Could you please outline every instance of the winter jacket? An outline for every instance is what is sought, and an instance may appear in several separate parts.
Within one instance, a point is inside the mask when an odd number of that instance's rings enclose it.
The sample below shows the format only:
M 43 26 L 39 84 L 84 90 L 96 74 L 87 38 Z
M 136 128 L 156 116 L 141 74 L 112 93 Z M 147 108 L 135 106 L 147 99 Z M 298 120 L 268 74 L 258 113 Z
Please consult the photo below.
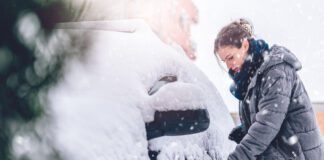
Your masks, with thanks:
M 324 160 L 324 151 L 323 138 L 321 135 L 311 103 L 303 84 L 296 72 L 302 68 L 301 64 L 293 54 L 285 48 L 280 46 L 275 45 L 266 53 L 264 53 L 264 61 L 258 69 L 256 73 L 252 78 L 248 86 L 247 93 L 242 101 L 240 101 L 239 110 L 240 118 L 242 125 L 246 132 L 246 134 L 240 143 L 236 147 L 234 152 L 229 155 L 228 160 L 286 160 L 290 159 L 297 160 Z

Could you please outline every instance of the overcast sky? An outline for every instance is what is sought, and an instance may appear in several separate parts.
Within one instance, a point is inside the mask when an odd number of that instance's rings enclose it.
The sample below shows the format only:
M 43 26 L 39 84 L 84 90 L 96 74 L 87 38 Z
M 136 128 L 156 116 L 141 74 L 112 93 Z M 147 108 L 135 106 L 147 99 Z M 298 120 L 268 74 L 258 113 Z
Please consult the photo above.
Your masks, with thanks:
M 255 0 L 193 0 L 199 11 L 199 24 L 192 26 L 192 38 L 195 42 L 197 46 L 197 58 L 196 63 L 206 74 L 218 89 L 231 112 L 238 112 L 238 102 L 229 92 L 229 86 L 231 82 L 226 71 L 222 71 L 217 64 L 216 59 L 213 54 L 213 43 L 219 30 L 229 23 L 242 17 L 248 19 L 253 23 L 255 34 L 257 39 L 264 39 L 271 46 L 274 44 L 283 45 L 293 52 L 302 63 L 303 67 L 298 73 L 303 81 L 312 102 L 324 102 L 324 11 L 324 0 L 269 0 L 265 1 Z

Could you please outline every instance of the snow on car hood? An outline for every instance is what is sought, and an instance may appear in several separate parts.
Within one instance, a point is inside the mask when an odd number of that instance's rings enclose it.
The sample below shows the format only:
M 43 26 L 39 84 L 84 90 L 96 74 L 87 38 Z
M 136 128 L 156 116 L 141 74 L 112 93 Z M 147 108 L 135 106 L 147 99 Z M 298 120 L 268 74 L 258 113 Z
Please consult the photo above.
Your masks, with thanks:
M 173 155 L 187 157 L 196 157 L 197 159 L 224 158 L 233 150 L 234 144 L 227 139 L 228 134 L 234 125 L 229 113 L 217 90 L 203 73 L 182 53 L 163 43 L 151 30 L 146 23 L 140 20 L 120 20 L 118 21 L 102 21 L 65 23 L 58 25 L 57 34 L 70 34 L 75 36 L 79 39 L 88 39 L 87 48 L 81 51 L 87 56 L 86 60 L 75 59 L 67 64 L 63 80 L 50 92 L 49 97 L 55 123 L 54 128 L 55 144 L 64 157 L 70 160 L 97 160 L 101 159 L 116 160 L 143 160 L 148 159 L 148 147 L 153 150 L 161 150 L 158 159 L 174 159 Z M 153 121 L 154 111 L 198 109 L 208 109 L 210 117 L 210 126 L 207 131 L 192 135 L 156 138 L 148 142 L 146 139 L 145 122 Z M 177 81 L 162 85 L 156 93 L 149 96 L 148 92 L 162 76 L 177 76 Z

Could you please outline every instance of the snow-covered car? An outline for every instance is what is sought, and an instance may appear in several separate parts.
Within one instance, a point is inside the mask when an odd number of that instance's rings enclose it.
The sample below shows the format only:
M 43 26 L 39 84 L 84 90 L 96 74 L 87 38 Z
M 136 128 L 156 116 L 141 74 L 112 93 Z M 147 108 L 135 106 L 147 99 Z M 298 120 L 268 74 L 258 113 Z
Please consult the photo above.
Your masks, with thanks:
M 67 35 L 74 37 L 74 43 L 79 43 L 76 51 L 85 56 L 84 59 L 74 58 L 65 66 L 63 78 L 48 94 L 53 121 L 49 127 L 52 133 L 55 148 L 63 159 L 74 160 L 149 160 L 149 150 L 158 153 L 156 158 L 160 160 L 182 160 L 186 159 L 207 160 L 226 159 L 228 155 L 234 148 L 234 143 L 227 139 L 229 132 L 234 126 L 233 121 L 217 90 L 208 79 L 185 54 L 165 44 L 155 35 L 147 24 L 141 20 L 118 20 L 110 21 L 72 22 L 58 24 L 55 33 L 57 42 L 65 43 Z M 171 118 L 178 113 L 186 113 L 186 111 L 200 111 L 204 118 L 208 110 L 208 122 L 198 118 L 189 125 L 184 132 L 191 132 L 195 134 L 180 135 L 182 123 L 178 123 L 180 132 L 176 132 L 173 126 L 169 134 L 154 136 L 149 136 L 147 129 L 149 124 L 157 120 L 157 113 L 176 111 Z M 200 127 L 198 121 L 206 125 L 202 127 L 202 132 L 195 132 Z M 185 115 L 173 120 L 184 120 L 190 116 Z M 61 49 L 73 50 L 73 48 L 62 48 Z M 200 115 L 193 115 L 193 120 Z

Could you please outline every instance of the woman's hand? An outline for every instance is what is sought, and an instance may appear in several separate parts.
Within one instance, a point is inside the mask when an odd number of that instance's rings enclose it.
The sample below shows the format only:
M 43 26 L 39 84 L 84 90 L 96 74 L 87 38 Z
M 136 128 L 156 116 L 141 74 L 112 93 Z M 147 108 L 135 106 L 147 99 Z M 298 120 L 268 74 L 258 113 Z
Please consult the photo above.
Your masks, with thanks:
M 238 145 L 240 142 L 243 138 L 245 134 L 243 131 L 241 124 L 240 126 L 238 126 L 232 129 L 231 133 L 230 133 L 228 138 L 233 141 L 235 141 Z

